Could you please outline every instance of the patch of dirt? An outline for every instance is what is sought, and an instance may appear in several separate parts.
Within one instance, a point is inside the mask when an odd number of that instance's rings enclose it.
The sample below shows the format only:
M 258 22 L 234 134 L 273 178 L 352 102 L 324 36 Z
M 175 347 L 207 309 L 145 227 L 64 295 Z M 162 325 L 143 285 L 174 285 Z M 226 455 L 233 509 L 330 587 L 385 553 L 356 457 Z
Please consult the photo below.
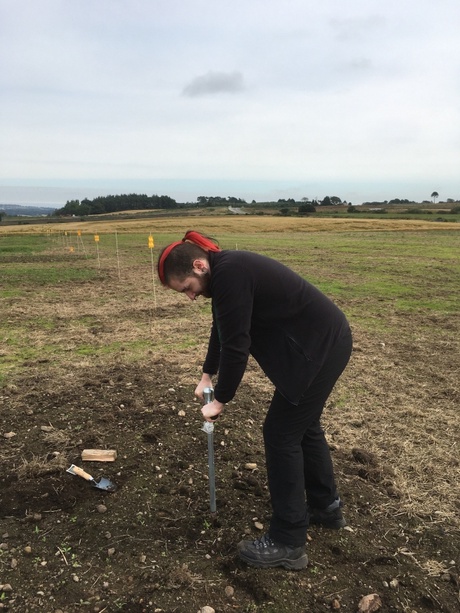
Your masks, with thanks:
M 210 326 L 210 307 L 201 301 L 191 304 L 170 292 L 158 292 L 153 301 L 150 256 L 144 244 L 143 262 L 122 259 L 121 276 L 103 252 L 102 266 L 89 281 L 55 283 L 22 285 L 2 300 L 0 356 L 5 384 L 0 393 L 0 609 L 17 613 L 56 612 L 196 613 L 207 604 L 218 613 L 319 613 L 333 610 L 355 613 L 363 596 L 377 593 L 382 601 L 381 613 L 453 613 L 459 611 L 460 527 L 460 464 L 458 459 L 459 321 L 453 315 L 397 311 L 390 299 L 356 298 L 356 303 L 343 305 L 369 317 L 364 331 L 353 320 L 355 345 L 352 359 L 326 406 L 324 422 L 349 527 L 336 532 L 311 527 L 307 547 L 310 564 L 304 571 L 258 570 L 245 566 L 236 556 L 237 542 L 263 534 L 270 516 L 261 427 L 273 390 L 252 361 L 240 389 L 215 426 L 217 517 L 212 517 L 209 508 L 207 445 L 199 404 L 193 396 Z M 118 487 L 114 493 L 103 492 L 65 471 L 72 463 L 82 466 L 96 478 L 109 477 Z M 81 462 L 81 451 L 88 448 L 117 449 L 118 457 L 114 463 Z M 97 263 L 82 256 L 61 265 L 96 269 Z M 342 253 L 332 264 L 331 253 L 317 277 L 344 263 Z
M 3 390 L 0 399 L 2 421 L 15 436 L 1 441 L 1 537 L 0 562 L 3 610 L 15 611 L 104 611 L 194 613 L 207 604 L 217 611 L 355 611 L 362 596 L 377 592 L 383 601 L 382 611 L 440 611 L 452 613 L 458 609 L 459 542 L 446 524 L 428 523 L 398 511 L 398 494 L 394 481 L 394 471 L 376 455 L 361 447 L 335 449 L 333 453 L 350 528 L 336 532 L 312 527 L 308 542 L 309 568 L 298 573 L 277 569 L 262 571 L 247 567 L 236 558 L 235 545 L 241 538 L 259 534 L 255 521 L 266 526 L 270 513 L 260 426 L 271 392 L 245 383 L 215 428 L 217 518 L 210 517 L 209 505 L 206 434 L 202 432 L 199 406 L 193 399 L 193 386 L 187 383 L 196 370 L 194 364 L 185 370 L 177 361 L 154 360 L 133 365 L 117 363 L 96 372 L 74 371 L 70 380 L 61 381 L 32 372 Z M 115 448 L 119 455 L 114 463 L 84 463 L 84 467 L 98 480 L 104 475 L 118 485 L 115 493 L 106 493 L 64 470 L 72 463 L 82 466 L 81 451 L 86 448 Z M 377 510 L 390 503 L 396 513 L 384 515 Z M 246 470 L 246 463 L 258 464 L 256 469 Z

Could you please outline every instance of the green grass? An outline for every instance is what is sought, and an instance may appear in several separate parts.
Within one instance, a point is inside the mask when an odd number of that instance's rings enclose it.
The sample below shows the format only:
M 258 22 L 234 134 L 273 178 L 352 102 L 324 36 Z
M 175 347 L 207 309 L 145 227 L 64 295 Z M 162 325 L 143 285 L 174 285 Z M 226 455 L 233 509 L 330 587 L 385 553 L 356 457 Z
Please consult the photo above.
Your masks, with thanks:
M 48 318 L 41 316 L 39 317 L 35 317 L 34 319 L 27 322 L 27 326 L 34 329 L 38 328 L 42 330 L 51 331 L 56 328 L 56 322 L 54 318 Z
M 236 237 L 226 243 L 238 243 L 239 248 L 254 249 L 281 260 L 333 298 L 353 301 L 357 300 L 378 301 L 391 304 L 403 310 L 432 310 L 444 313 L 453 313 L 458 311 L 460 280 L 460 236 L 458 232 L 440 231 L 435 233 L 429 232 L 409 232 L 303 233 L 287 235 Z
M 15 254 L 20 255 L 41 253 L 49 249 L 54 239 L 40 234 L 26 234 L 21 236 L 9 235 L 0 235 L 0 262 L 3 255 L 8 255 Z
M 15 289 L 3 290 L 5 289 L 0 289 L 0 298 L 2 299 L 15 298 L 20 296 L 24 293 L 21 289 L 17 288 L 13 288 Z
M 88 281 L 97 277 L 97 271 L 93 269 L 83 268 L 74 268 L 70 266 L 57 266 L 25 264 L 16 264 L 7 268 L 6 264 L 2 266 L 2 283 L 9 286 L 14 287 L 25 285 L 32 286 L 41 286 L 52 285 L 58 283 L 64 283 L 83 282 Z M 12 291 L 18 291 L 17 289 Z
M 122 353 L 126 360 L 138 360 L 157 349 L 149 340 L 150 310 L 153 298 L 151 253 L 147 246 L 147 233 L 118 234 L 118 246 L 122 277 L 118 278 L 114 235 L 101 236 L 100 249 L 102 272 L 98 269 L 92 236 L 84 236 L 86 255 L 69 254 L 58 240 L 51 241 L 46 235 L 10 236 L 0 238 L 0 298 L 0 377 L 5 381 L 5 374 L 18 369 L 27 361 L 47 359 L 52 363 L 64 358 L 70 360 L 75 357 L 102 358 Z M 279 259 L 317 286 L 340 305 L 354 326 L 374 334 L 393 335 L 397 341 L 401 324 L 407 316 L 422 316 L 421 325 L 429 329 L 430 316 L 440 317 L 446 322 L 444 334 L 448 334 L 448 324 L 457 316 L 460 299 L 460 232 L 451 230 L 423 231 L 343 231 L 256 233 L 214 233 L 223 248 L 253 250 Z M 181 334 L 172 339 L 165 337 L 163 345 L 172 353 L 195 348 L 202 340 L 187 332 L 188 309 L 177 314 Z M 161 246 L 177 238 L 177 232 L 155 233 L 154 264 Z M 210 320 L 210 301 L 199 300 L 199 316 Z M 27 309 L 28 303 L 45 305 L 42 313 Z M 87 301 L 88 312 L 78 312 L 80 298 Z M 34 331 L 38 332 L 37 341 L 30 343 Z M 174 317 L 174 307 L 168 311 L 168 318 Z M 130 308 L 131 303 L 137 304 L 137 312 Z M 162 294 L 159 290 L 158 299 L 161 306 Z M 62 306 L 56 318 L 57 305 Z M 86 295 L 85 284 L 90 284 Z

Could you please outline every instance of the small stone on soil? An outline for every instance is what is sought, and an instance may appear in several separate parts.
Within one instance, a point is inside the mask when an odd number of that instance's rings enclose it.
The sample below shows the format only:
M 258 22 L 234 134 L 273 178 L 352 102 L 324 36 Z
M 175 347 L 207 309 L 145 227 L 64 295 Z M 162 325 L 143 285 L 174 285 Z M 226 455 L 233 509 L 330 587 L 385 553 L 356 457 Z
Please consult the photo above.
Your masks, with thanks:
M 381 600 L 378 594 L 374 593 L 375 594 L 370 594 L 363 597 L 359 603 L 358 608 L 358 613 L 375 613 L 381 608 L 382 604 Z

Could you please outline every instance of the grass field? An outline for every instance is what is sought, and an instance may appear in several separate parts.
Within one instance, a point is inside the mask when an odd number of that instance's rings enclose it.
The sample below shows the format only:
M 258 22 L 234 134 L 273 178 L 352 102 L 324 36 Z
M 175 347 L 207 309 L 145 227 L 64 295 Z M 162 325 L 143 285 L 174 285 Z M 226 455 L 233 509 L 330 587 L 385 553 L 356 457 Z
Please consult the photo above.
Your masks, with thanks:
M 1 601 L 13 611 L 40 611 L 50 599 L 62 611 L 154 611 L 193 613 L 206 603 L 221 611 L 261 612 L 355 610 L 362 594 L 379 592 L 385 611 L 454 611 L 458 604 L 460 480 L 458 407 L 460 360 L 460 224 L 403 221 L 236 217 L 118 221 L 96 224 L 68 225 L 0 228 L 0 411 L 2 422 L 0 453 L 3 517 L 6 548 L 0 556 L 0 583 L 12 585 L 12 591 L 0 591 Z M 265 574 L 242 567 L 235 559 L 234 544 L 244 533 L 254 533 L 254 517 L 263 523 L 269 516 L 260 428 L 272 388 L 252 361 L 236 399 L 230 403 L 219 426 L 217 444 L 219 525 L 211 526 L 207 518 L 204 451 L 201 446 L 199 409 L 192 400 L 210 326 L 210 306 L 206 301 L 191 302 L 160 287 L 153 268 L 160 249 L 192 227 L 215 237 L 223 248 L 253 250 L 277 258 L 317 285 L 345 311 L 353 328 L 354 352 L 323 416 L 351 529 L 338 535 L 312 531 L 309 545 L 310 567 L 296 576 L 276 569 Z M 122 486 L 111 498 L 101 497 L 64 472 L 85 446 L 118 447 L 119 461 L 107 470 Z M 249 461 L 258 463 L 257 473 L 247 476 L 242 466 Z M 105 515 L 95 511 L 98 502 L 109 508 Z M 156 241 L 153 252 L 147 247 L 150 232 Z M 234 586 L 233 598 L 225 596 L 225 587 Z M 395 578 L 399 589 L 383 587 Z M 71 552 L 79 566 L 70 565 Z
M 99 221 L 71 219 L 67 222 L 64 220 L 54 224 L 41 223 L 33 223 L 25 225 L 0 225 L 0 235 L 17 234 L 61 234 L 65 232 L 77 233 L 78 229 L 85 233 L 132 233 L 148 231 L 156 234 L 185 231 L 191 227 L 209 234 L 221 235 L 229 232 L 233 234 L 262 233 L 268 232 L 281 233 L 291 232 L 344 231 L 370 230 L 375 231 L 401 230 L 405 231 L 430 230 L 459 230 L 458 216 L 452 215 L 450 221 L 437 222 L 425 219 L 376 218 L 369 219 L 356 215 L 349 217 L 305 217 L 257 216 L 235 216 L 217 212 L 212 216 L 201 210 L 183 216 L 159 215 L 148 219 L 140 215 L 125 219 L 108 216 Z

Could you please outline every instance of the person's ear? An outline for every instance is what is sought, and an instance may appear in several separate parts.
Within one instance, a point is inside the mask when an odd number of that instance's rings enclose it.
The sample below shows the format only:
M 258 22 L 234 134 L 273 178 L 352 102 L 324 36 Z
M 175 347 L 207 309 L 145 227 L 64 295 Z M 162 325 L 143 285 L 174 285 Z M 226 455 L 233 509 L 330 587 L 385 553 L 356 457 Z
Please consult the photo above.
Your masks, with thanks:
M 205 272 L 207 269 L 207 264 L 204 260 L 196 258 L 193 262 L 193 268 L 195 272 Z

